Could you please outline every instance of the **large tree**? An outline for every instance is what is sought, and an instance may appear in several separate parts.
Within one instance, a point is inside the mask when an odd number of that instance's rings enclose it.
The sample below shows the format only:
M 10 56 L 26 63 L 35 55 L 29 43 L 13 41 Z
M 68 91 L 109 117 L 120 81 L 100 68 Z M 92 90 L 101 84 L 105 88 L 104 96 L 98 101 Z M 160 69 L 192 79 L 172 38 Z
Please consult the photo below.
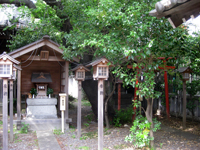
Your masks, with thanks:
M 54 40 L 60 44 L 62 49 L 64 49 L 64 58 L 69 59 L 73 57 L 80 57 L 83 64 L 86 64 L 97 57 L 105 56 L 115 64 L 114 73 L 124 79 L 124 84 L 135 87 L 135 82 L 140 76 L 142 72 L 145 77 L 145 82 L 141 82 L 137 85 L 140 90 L 137 94 L 145 97 L 148 105 L 145 113 L 148 120 L 153 127 L 152 116 L 153 99 L 160 94 L 154 91 L 155 81 L 155 75 L 154 71 L 164 63 L 156 58 L 161 57 L 176 57 L 176 60 L 171 60 L 173 64 L 178 63 L 181 58 L 186 54 L 185 45 L 190 45 L 186 42 L 187 34 L 186 28 L 181 27 L 173 30 L 169 23 L 164 19 L 159 19 L 159 20 L 148 15 L 149 11 L 154 8 L 155 0 L 151 1 L 147 0 L 87 0 L 70 0 L 56 1 L 50 0 L 46 1 L 47 5 L 42 1 L 38 0 L 36 4 L 36 8 L 30 12 L 35 18 L 39 17 L 40 21 L 34 19 L 26 28 L 19 30 L 18 34 L 14 36 L 11 42 L 10 48 L 14 49 L 34 41 L 46 34 L 49 34 Z M 96 82 L 90 80 L 83 82 L 83 87 L 92 105 L 93 110 L 96 115 L 97 109 L 97 97 L 96 88 L 94 89 Z M 128 70 L 126 67 L 127 64 L 132 65 L 133 71 Z M 153 138 L 153 133 L 151 130 L 150 134 Z

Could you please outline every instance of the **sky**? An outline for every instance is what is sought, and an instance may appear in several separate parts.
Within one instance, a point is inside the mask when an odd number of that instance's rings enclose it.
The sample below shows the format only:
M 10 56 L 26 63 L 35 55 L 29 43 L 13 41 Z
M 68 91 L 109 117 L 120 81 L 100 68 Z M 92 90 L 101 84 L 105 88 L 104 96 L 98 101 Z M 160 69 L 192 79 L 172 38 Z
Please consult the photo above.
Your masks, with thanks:
M 191 19 L 186 22 L 186 25 L 187 23 L 189 25 L 190 35 L 191 33 L 197 31 L 195 32 L 200 31 L 200 15 L 194 19 Z

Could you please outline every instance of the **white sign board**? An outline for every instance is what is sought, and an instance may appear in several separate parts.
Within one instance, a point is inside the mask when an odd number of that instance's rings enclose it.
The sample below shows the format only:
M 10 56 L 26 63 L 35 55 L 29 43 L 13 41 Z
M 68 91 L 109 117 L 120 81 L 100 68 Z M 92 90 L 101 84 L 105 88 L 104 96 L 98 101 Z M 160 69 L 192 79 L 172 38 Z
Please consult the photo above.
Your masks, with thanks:
M 59 94 L 60 98 L 60 110 L 65 110 L 66 108 L 66 94 L 65 93 L 61 93 Z

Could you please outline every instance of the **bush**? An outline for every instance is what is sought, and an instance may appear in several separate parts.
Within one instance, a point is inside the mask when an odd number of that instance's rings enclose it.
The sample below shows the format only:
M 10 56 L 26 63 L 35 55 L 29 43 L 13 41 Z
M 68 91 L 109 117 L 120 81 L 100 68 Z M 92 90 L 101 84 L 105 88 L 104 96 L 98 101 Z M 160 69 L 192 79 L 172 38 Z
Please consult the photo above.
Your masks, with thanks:
M 71 103 L 73 101 L 76 100 L 76 98 L 70 95 L 69 96 L 68 98 Z
M 150 134 L 151 124 L 152 123 L 148 122 L 147 118 L 142 116 L 143 115 L 138 115 L 135 120 L 134 119 L 133 125 L 130 129 L 131 133 L 127 136 L 125 137 L 125 141 L 128 142 L 128 141 L 134 144 L 134 146 L 138 148 L 143 148 L 141 147 L 148 146 L 149 148 L 150 142 L 151 140 L 155 140 L 154 139 L 150 137 L 149 132 Z M 153 119 L 154 127 L 152 130 L 154 131 L 152 132 L 156 132 L 159 128 L 160 130 L 160 124 L 162 124 L 155 119 Z
M 19 132 L 20 133 L 26 133 L 27 135 L 28 131 L 29 124 L 24 124 L 26 123 L 22 122 L 22 126 Z
M 119 110 L 117 110 L 115 115 L 113 121 L 115 127 L 119 127 L 124 124 L 127 123 L 131 123 L 132 119 L 133 112 L 133 108 L 131 107 L 130 107 L 126 109 L 122 109 L 118 111 Z

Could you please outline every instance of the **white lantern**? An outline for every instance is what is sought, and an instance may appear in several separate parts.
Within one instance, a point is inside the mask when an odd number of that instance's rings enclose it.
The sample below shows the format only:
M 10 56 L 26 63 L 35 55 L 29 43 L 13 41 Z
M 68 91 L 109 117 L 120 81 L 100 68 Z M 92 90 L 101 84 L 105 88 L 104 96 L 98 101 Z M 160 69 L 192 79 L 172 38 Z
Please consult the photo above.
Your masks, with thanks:
M 108 65 L 110 61 L 107 59 L 103 57 L 104 58 L 101 58 L 87 65 L 88 66 L 93 66 L 93 76 L 94 80 L 102 79 L 107 80 L 109 76 L 109 67 L 112 66 L 110 67 L 114 66 L 112 64 Z
M 21 63 L 18 61 L 6 54 L 6 52 L 4 52 L 4 53 L 0 55 L 0 78 L 16 79 L 16 70 L 19 69 L 21 70 L 21 68 L 15 65 Z
M 89 69 L 85 67 L 81 64 L 79 65 L 70 71 L 75 71 L 75 79 L 77 80 L 84 81 L 85 79 L 85 72 L 88 71 L 89 71 Z

